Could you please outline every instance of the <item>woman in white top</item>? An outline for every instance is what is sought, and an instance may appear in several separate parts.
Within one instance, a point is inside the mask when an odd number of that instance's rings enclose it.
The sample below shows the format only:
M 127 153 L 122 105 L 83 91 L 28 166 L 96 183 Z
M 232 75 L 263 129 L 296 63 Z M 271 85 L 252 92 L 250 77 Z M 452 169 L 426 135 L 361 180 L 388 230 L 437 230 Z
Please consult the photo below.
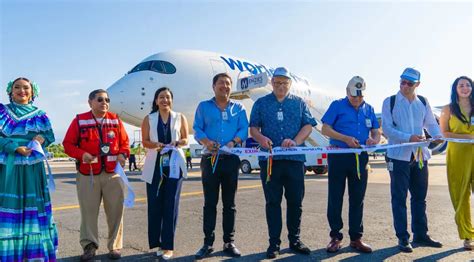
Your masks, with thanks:
M 142 125 L 142 134 L 143 146 L 148 149 L 145 165 L 142 175 L 142 179 L 147 183 L 148 217 L 148 236 L 150 249 L 154 248 L 158 248 L 157 255 L 166 260 L 173 256 L 174 244 L 174 238 L 178 215 L 179 201 L 183 178 L 186 178 L 186 170 L 184 154 L 180 147 L 188 144 L 188 126 L 187 121 L 183 114 L 172 111 L 173 94 L 170 89 L 166 87 L 162 87 L 155 92 L 152 112 L 144 118 Z

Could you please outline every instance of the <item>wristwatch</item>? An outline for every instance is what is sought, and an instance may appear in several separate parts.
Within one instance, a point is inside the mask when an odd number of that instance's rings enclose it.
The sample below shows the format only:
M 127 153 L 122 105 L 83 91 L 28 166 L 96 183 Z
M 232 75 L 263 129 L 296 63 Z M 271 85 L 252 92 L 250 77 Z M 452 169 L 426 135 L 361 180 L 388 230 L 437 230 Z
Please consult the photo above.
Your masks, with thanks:
M 234 139 L 230 140 L 234 143 L 234 147 L 235 146 L 238 144 L 236 140 Z

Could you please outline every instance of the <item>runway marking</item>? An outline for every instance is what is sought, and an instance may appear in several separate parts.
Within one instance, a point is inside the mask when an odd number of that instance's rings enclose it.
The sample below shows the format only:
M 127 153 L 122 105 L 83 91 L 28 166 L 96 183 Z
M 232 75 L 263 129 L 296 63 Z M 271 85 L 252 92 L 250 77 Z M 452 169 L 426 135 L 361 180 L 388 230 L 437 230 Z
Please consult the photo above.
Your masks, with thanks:
M 53 211 L 59 211 L 73 209 L 78 209 L 79 207 L 79 205 L 66 205 L 68 206 L 53 207 Z M 192 192 L 189 192 L 181 193 L 181 197 L 192 196 L 202 195 L 203 193 L 203 191 L 196 191 Z M 261 184 L 254 184 L 256 185 L 251 185 L 238 187 L 238 190 L 247 189 L 251 189 L 260 188 L 262 187 Z M 135 199 L 135 202 L 146 202 L 147 199 L 145 198 L 139 198 Z

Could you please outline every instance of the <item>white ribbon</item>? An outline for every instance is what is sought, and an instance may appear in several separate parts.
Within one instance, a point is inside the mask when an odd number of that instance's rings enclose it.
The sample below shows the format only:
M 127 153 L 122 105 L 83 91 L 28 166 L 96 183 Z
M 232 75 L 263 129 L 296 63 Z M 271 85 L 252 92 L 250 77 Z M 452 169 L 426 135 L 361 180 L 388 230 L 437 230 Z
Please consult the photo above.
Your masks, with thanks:
M 170 167 L 170 171 L 169 178 L 178 179 L 180 178 L 180 169 L 181 169 L 183 173 L 183 177 L 186 178 L 187 176 L 187 171 L 186 164 L 184 156 L 184 154 L 182 154 L 178 148 L 171 146 L 168 145 L 163 148 L 160 152 L 161 155 L 165 154 L 171 151 L 170 161 L 169 165 Z
M 123 182 L 127 187 L 127 196 L 124 200 L 124 205 L 128 208 L 130 208 L 134 206 L 135 196 L 135 194 L 132 188 L 124 171 L 122 167 L 118 161 L 114 170 L 115 173 L 119 174 Z
M 246 156 L 250 155 L 257 156 L 284 155 L 298 155 L 308 153 L 312 153 L 316 154 L 325 153 L 331 154 L 332 153 L 357 153 L 359 154 L 364 151 L 371 152 L 379 150 L 385 150 L 391 148 L 409 146 L 420 146 L 427 145 L 429 141 L 425 142 L 415 142 L 399 144 L 391 144 L 368 146 L 364 146 L 361 148 L 339 148 L 330 146 L 324 147 L 277 147 L 273 148 L 272 154 L 267 152 L 256 149 L 250 148 L 229 148 L 226 146 L 221 147 L 220 150 L 227 153 L 236 155 L 241 156 Z
M 450 142 L 463 143 L 467 143 L 474 144 L 474 139 L 467 139 L 451 138 L 443 138 L 443 140 Z
M 54 177 L 53 179 L 51 168 L 48 162 L 47 157 L 41 145 L 37 140 L 33 139 L 28 143 L 27 147 L 33 151 L 35 151 L 43 156 L 44 159 L 46 163 L 48 171 L 48 187 L 50 191 L 51 192 L 55 192 L 55 186 Z

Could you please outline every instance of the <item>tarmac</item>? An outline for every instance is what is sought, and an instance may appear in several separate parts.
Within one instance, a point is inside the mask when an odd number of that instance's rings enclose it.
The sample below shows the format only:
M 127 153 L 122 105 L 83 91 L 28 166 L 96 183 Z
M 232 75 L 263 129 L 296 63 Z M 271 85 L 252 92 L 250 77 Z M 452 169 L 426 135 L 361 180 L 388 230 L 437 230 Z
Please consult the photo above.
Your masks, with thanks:
M 430 235 L 444 244 L 443 248 L 415 247 L 414 253 L 401 253 L 397 247 L 397 240 L 393 227 L 390 198 L 390 179 L 383 158 L 370 159 L 369 183 L 365 199 L 364 216 L 364 241 L 372 246 L 374 252 L 370 254 L 362 254 L 349 247 L 347 212 L 348 208 L 347 193 L 343 208 L 344 234 L 343 247 L 338 253 L 332 254 L 327 253 L 325 248 L 329 241 L 329 226 L 326 218 L 327 198 L 327 175 L 316 175 L 308 173 L 305 180 L 305 194 L 301 230 L 301 239 L 312 251 L 310 255 L 293 254 L 288 247 L 287 232 L 285 226 L 286 216 L 285 201 L 282 202 L 284 227 L 281 235 L 282 243 L 282 254 L 275 260 L 282 261 L 441 261 L 474 261 L 474 251 L 465 251 L 462 247 L 462 241 L 458 237 L 454 216 L 454 212 L 449 196 L 446 177 L 445 155 L 433 156 L 429 165 L 430 177 L 427 201 L 427 209 Z M 216 231 L 215 252 L 203 261 L 220 261 L 224 260 L 251 261 L 265 260 L 265 252 L 268 246 L 268 234 L 265 216 L 265 203 L 258 171 L 254 171 L 251 175 L 240 175 L 236 203 L 237 211 L 235 243 L 242 253 L 242 258 L 234 259 L 226 256 L 222 251 L 222 208 L 219 202 Z M 56 192 L 52 193 L 54 216 L 59 232 L 59 246 L 58 257 L 60 261 L 78 261 L 82 251 L 79 242 L 80 215 L 75 187 L 76 175 L 73 162 L 67 161 L 57 162 L 51 160 L 56 186 Z M 183 186 L 180 204 L 179 218 L 175 240 L 175 255 L 173 261 L 194 261 L 194 253 L 203 245 L 202 218 L 203 196 L 198 159 L 194 159 L 195 164 Z M 139 179 L 139 172 L 128 172 L 128 176 L 136 194 L 135 207 L 125 209 L 124 224 L 124 244 L 121 261 L 159 261 L 154 251 L 149 249 L 147 233 L 147 209 L 145 183 Z M 94 261 L 107 261 L 107 227 L 102 207 L 99 222 L 100 240 L 98 254 Z

